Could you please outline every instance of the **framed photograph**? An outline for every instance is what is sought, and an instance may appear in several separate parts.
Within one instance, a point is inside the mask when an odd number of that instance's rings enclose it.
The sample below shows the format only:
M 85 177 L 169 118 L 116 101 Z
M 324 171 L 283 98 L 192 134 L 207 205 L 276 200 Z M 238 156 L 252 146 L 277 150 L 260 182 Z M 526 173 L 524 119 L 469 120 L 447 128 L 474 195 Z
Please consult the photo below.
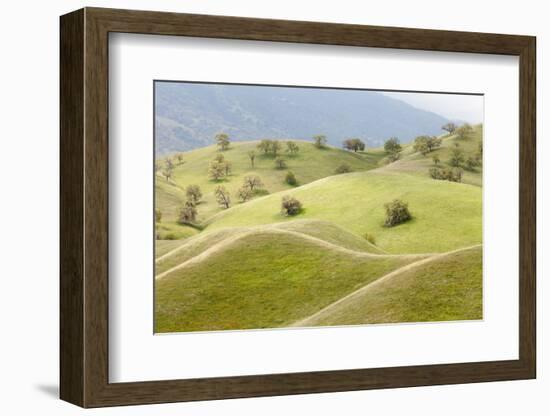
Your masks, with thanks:
M 535 176 L 535 37 L 91 8 L 84 8 L 61 17 L 61 381 L 60 398 L 83 407 L 93 407 L 527 379 L 536 377 L 535 288 L 536 209 Z

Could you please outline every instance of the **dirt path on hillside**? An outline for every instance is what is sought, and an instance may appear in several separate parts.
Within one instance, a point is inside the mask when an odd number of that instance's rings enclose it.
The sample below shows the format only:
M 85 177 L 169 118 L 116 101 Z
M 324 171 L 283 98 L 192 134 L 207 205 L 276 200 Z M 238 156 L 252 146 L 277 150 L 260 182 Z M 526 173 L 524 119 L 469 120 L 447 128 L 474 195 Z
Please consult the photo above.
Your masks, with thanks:
M 309 317 L 302 319 L 290 325 L 292 327 L 314 325 L 315 321 L 324 315 L 331 312 L 335 308 L 352 299 L 360 296 L 366 293 L 382 283 L 398 275 L 423 265 L 456 253 L 459 252 L 469 250 L 474 248 L 481 247 L 481 243 L 476 245 L 443 253 L 435 254 L 421 260 L 409 264 L 395 270 L 366 285 L 355 291 L 347 295 L 335 302 L 327 306 Z
M 309 235 L 294 231 L 281 229 L 277 228 L 276 225 L 262 227 L 260 230 L 256 229 L 252 229 L 227 238 L 220 242 L 215 244 L 201 253 L 183 262 L 176 266 L 156 275 L 155 279 L 160 279 L 173 272 L 205 260 L 212 255 L 222 250 L 227 248 L 241 239 L 257 233 L 267 232 L 281 234 L 292 235 L 333 251 L 335 251 L 356 257 L 369 258 L 389 258 L 398 257 L 402 259 L 408 259 L 412 260 L 418 258 L 423 258 L 434 255 L 433 253 L 429 254 L 379 254 L 355 251 L 326 241 Z M 185 244 L 168 253 L 158 259 L 165 258 L 169 254 L 181 250 Z

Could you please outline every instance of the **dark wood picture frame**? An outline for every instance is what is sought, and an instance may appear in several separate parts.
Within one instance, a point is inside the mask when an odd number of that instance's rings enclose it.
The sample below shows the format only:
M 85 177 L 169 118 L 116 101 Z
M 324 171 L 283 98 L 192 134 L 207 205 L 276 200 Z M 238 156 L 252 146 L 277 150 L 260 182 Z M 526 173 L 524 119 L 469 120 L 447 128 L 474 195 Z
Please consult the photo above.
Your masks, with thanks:
M 536 41 L 534 37 L 522 36 L 321 23 L 92 8 L 86 8 L 61 16 L 60 59 L 61 74 L 60 109 L 61 160 L 60 172 L 61 204 L 60 253 L 60 394 L 62 399 L 83 407 L 92 407 L 343 391 L 431 385 L 527 379 L 536 377 L 536 275 L 536 151 L 535 146 L 536 108 Z M 108 372 L 108 35 L 114 32 L 354 46 L 509 55 L 518 56 L 520 69 L 519 132 L 520 175 L 519 256 L 519 360 L 330 371 L 127 383 L 109 383 Z

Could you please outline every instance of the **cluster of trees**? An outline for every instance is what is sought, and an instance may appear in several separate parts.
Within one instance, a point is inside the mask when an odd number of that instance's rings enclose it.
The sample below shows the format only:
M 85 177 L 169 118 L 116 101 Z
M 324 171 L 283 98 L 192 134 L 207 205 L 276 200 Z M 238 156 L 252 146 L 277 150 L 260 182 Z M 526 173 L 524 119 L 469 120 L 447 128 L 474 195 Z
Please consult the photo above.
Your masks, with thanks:
M 402 147 L 398 138 L 397 137 L 393 137 L 385 141 L 384 145 L 384 149 L 387 154 L 388 154 L 388 159 L 390 162 L 394 162 L 400 158 L 400 154 L 402 150 Z
M 186 196 L 186 200 L 183 206 L 180 210 L 178 220 L 179 224 L 195 224 L 198 213 L 196 206 L 201 202 L 202 196 L 202 191 L 198 185 L 188 185 L 185 192 Z
M 282 148 L 282 147 L 281 143 L 277 140 L 262 139 L 260 142 L 257 146 L 258 149 L 266 155 L 270 155 L 274 157 L 278 157 L 276 156 L 281 152 Z
M 252 198 L 253 195 L 262 189 L 264 185 L 259 176 L 255 175 L 244 176 L 242 186 L 238 189 L 237 194 L 238 199 L 242 202 L 245 202 Z
M 450 168 L 432 167 L 429 171 L 430 177 L 437 180 L 446 180 L 454 182 L 461 182 L 462 178 L 462 173 L 463 173 L 461 168 Z
M 473 131 L 473 130 L 472 126 L 467 123 L 466 123 L 461 126 L 455 129 L 455 133 L 456 133 L 459 139 L 465 139 L 471 135 Z
M 473 129 L 471 125 L 467 123 L 465 123 L 461 126 L 460 127 L 456 124 L 452 122 L 451 122 L 444 124 L 441 128 L 446 131 L 447 131 L 449 135 L 456 133 L 459 139 L 464 139 L 468 137 L 473 131 Z
M 442 138 L 435 136 L 419 136 L 415 138 L 413 148 L 415 152 L 419 152 L 423 155 L 426 155 L 436 149 L 440 147 L 442 143 Z
M 384 205 L 386 213 L 385 226 L 388 227 L 392 227 L 410 220 L 412 216 L 408 208 L 408 203 L 404 202 L 400 199 L 396 199 L 391 202 Z
M 429 174 L 431 178 L 438 180 L 447 180 L 455 182 L 462 182 L 463 169 L 473 171 L 482 164 L 483 145 L 481 141 L 478 146 L 478 150 L 475 156 L 466 156 L 459 143 L 455 143 L 450 152 L 450 156 L 447 162 L 450 168 L 447 168 L 439 166 L 441 161 L 438 155 L 435 155 L 431 158 L 436 166 L 429 169 Z

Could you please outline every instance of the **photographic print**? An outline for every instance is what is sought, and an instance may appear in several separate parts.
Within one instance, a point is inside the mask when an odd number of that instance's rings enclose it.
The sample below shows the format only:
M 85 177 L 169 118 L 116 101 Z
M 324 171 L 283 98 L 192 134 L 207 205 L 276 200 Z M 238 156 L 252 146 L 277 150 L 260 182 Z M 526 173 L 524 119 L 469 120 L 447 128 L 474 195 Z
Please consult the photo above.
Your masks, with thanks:
M 210 83 L 175 81 L 154 81 L 155 218 L 155 333 L 162 333 L 479 320 L 483 318 L 482 267 L 483 97 L 479 94 Z

